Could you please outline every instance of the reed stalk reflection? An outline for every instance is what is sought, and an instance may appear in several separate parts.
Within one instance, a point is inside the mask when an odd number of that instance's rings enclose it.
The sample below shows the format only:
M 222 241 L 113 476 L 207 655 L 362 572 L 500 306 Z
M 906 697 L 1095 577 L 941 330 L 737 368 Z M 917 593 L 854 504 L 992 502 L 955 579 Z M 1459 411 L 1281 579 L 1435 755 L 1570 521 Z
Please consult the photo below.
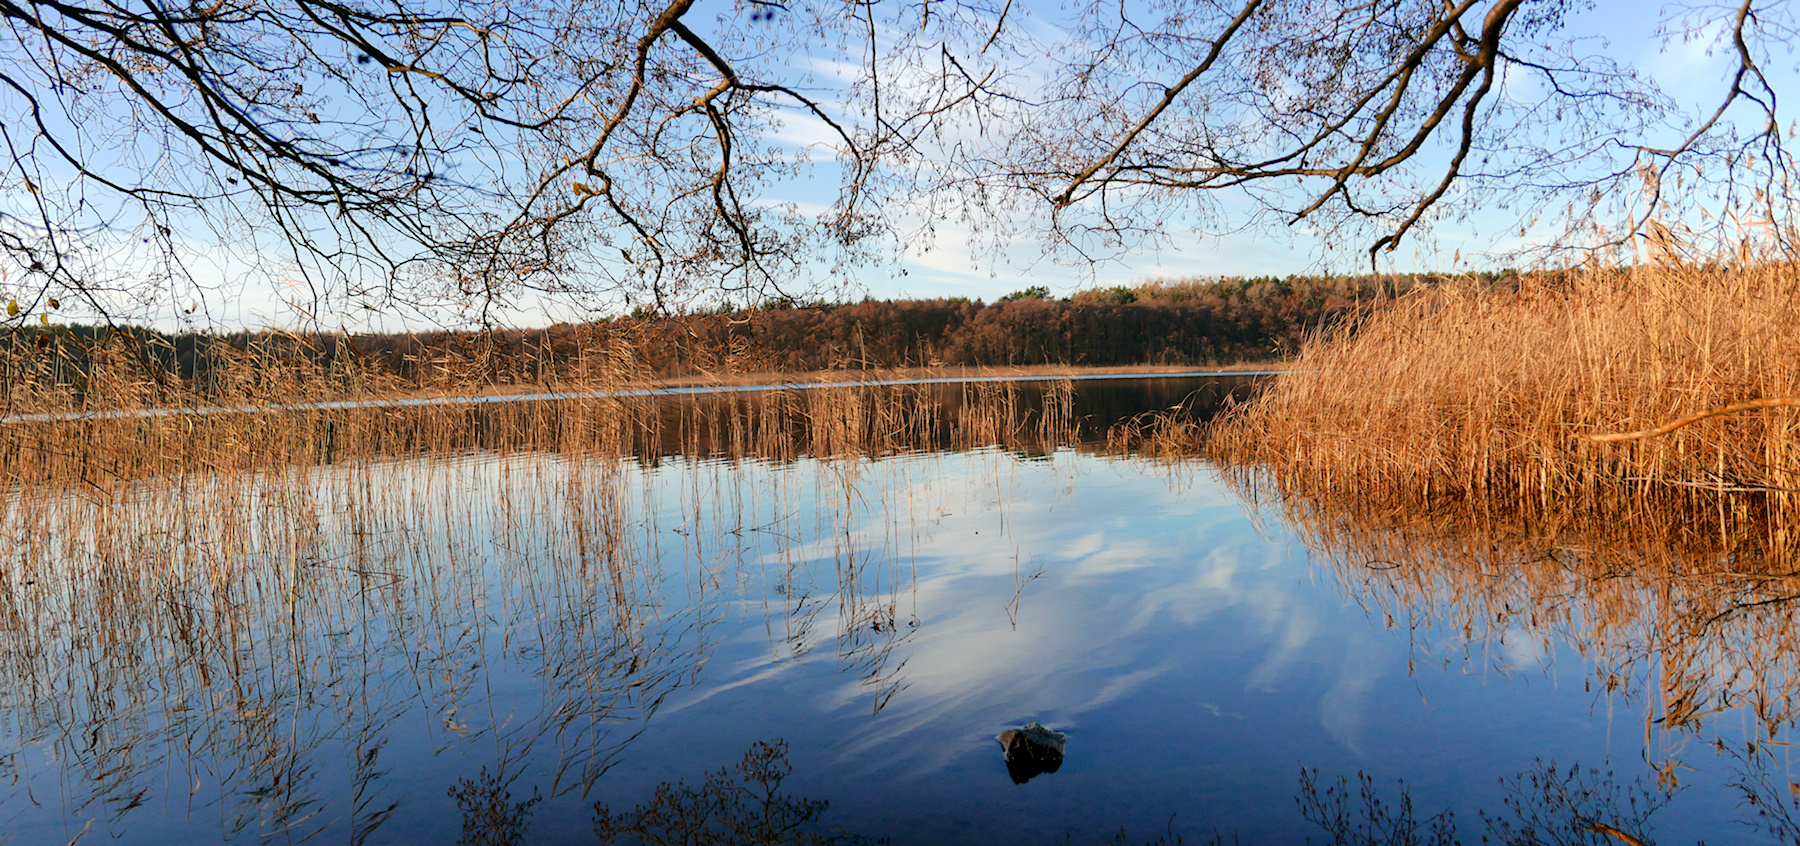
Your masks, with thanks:
M 673 691 L 695 681 L 715 641 L 726 587 L 745 580 L 765 583 L 771 646 L 790 657 L 834 649 L 843 671 L 862 679 L 875 711 L 906 685 L 898 649 L 912 632 L 904 505 L 894 508 L 888 545 L 872 548 L 849 535 L 849 513 L 886 468 L 870 459 L 895 452 L 990 446 L 1036 454 L 1077 440 L 1070 388 L 1065 382 L 1025 395 L 1014 385 L 905 390 L 841 388 L 681 400 L 599 400 L 408 411 L 381 409 L 28 423 L 7 427 L 0 462 L 0 529 L 12 547 L 0 579 L 0 766 L 33 784 L 33 767 L 58 767 L 62 824 L 117 836 L 144 833 L 143 819 L 217 814 L 223 835 L 292 838 L 333 831 L 377 843 L 403 797 L 393 772 L 395 754 L 486 761 L 475 785 L 508 785 L 526 766 L 551 774 L 544 792 L 588 791 Z M 494 711 L 496 687 L 539 687 L 527 711 Z M 44 798 L 8 789 L 0 817 L 24 821 Z M 836 563 L 833 573 L 802 564 L 822 543 Z M 759 476 L 733 472 L 744 461 L 790 468 Z M 457 804 L 481 803 L 474 787 Z

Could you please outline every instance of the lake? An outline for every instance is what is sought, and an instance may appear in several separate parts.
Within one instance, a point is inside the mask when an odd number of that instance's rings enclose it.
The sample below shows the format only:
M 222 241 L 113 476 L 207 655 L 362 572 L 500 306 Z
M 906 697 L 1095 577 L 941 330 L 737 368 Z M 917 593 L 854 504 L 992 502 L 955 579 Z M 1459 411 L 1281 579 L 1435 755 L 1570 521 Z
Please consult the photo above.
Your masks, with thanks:
M 388 407 L 348 422 L 326 409 L 295 425 L 316 452 L 191 462 L 178 472 L 97 471 L 78 479 L 21 470 L 5 501 L 6 561 L 0 592 L 0 843 L 122 842 L 593 843 L 618 832 L 628 842 L 740 842 L 795 824 L 779 843 L 888 838 L 899 844 L 1152 842 L 1401 842 L 1368 834 L 1410 814 L 1426 838 L 1432 816 L 1449 810 L 1463 842 L 1530 829 L 1544 842 L 1785 842 L 1793 837 L 1786 713 L 1745 699 L 1785 687 L 1793 653 L 1726 620 L 1691 636 L 1693 660 L 1676 667 L 1654 637 L 1629 635 L 1670 605 L 1669 588 L 1616 575 L 1642 603 L 1541 570 L 1501 568 L 1482 556 L 1506 544 L 1447 524 L 1381 523 L 1301 502 L 1195 455 L 1136 448 L 1106 432 L 1147 412 L 1197 420 L 1253 389 L 1254 376 L 923 386 L 511 403 L 443 410 L 423 425 Z M 15 464 L 110 427 L 177 425 L 166 420 L 15 423 Z M 997 735 L 1035 722 L 1066 737 L 1054 772 L 1010 770 Z M 191 448 L 222 456 L 273 426 L 247 413 L 235 434 L 198 437 Z M 1720 705 L 1677 713 L 1675 690 L 1710 691 Z M 733 834 L 680 840 L 683 826 Z

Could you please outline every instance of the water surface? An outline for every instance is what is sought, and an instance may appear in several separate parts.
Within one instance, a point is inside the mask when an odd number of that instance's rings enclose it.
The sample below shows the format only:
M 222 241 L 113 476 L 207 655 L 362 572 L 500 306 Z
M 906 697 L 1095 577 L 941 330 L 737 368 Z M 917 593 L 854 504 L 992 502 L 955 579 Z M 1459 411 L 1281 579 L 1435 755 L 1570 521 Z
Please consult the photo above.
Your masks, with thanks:
M 986 396 L 934 386 L 935 422 L 870 449 L 828 449 L 818 408 L 766 451 L 745 448 L 735 399 L 716 399 L 706 426 L 688 426 L 701 399 L 666 399 L 631 450 L 465 450 L 133 482 L 110 493 L 19 491 L 6 503 L 9 553 L 0 592 L 0 843 L 129 842 L 595 843 L 596 802 L 617 814 L 651 801 L 665 782 L 696 787 L 763 741 L 785 743 L 784 795 L 829 801 L 823 826 L 902 843 L 1037 843 L 1229 833 L 1260 844 L 1331 840 L 1297 805 L 1305 770 L 1325 785 L 1366 772 L 1387 800 L 1405 787 L 1421 817 L 1453 810 L 1467 843 L 1512 799 L 1553 816 L 1567 813 L 1506 782 L 1548 761 L 1601 768 L 1618 786 L 1676 771 L 1682 790 L 1652 818 L 1661 842 L 1768 842 L 1733 782 L 1787 783 L 1785 759 L 1735 751 L 1754 733 L 1742 714 L 1726 710 L 1692 732 L 1663 732 L 1643 685 L 1595 686 L 1596 657 L 1549 626 L 1464 627 L 1373 569 L 1350 570 L 1275 502 L 1254 500 L 1209 463 L 1112 454 L 1101 445 L 1106 425 L 1173 405 L 1203 415 L 1225 395 L 1215 381 L 1155 379 Z M 1033 721 L 1068 734 L 1060 770 L 1015 785 L 994 736 Z M 842 411 L 865 437 L 894 421 L 882 414 Z M 1005 427 L 968 410 L 1005 405 Z M 1086 421 L 1076 438 L 1044 420 Z

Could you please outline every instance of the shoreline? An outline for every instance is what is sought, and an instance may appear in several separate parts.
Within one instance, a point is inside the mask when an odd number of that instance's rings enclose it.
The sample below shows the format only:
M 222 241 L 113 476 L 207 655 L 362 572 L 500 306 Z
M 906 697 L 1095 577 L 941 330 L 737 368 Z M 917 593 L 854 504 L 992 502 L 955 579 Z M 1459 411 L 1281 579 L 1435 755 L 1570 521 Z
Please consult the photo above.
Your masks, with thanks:
M 465 399 L 556 393 L 584 393 L 596 391 L 639 391 L 654 392 L 714 388 L 783 387 L 890 382 L 943 381 L 1002 379 L 1021 381 L 1104 376 L 1140 376 L 1261 375 L 1288 370 L 1289 363 L 1277 361 L 1254 361 L 1220 365 L 1114 365 L 1110 366 L 1040 365 L 959 366 L 813 370 L 809 371 L 756 371 L 736 373 L 705 373 L 683 376 L 628 379 L 598 387 L 591 384 L 560 383 L 489 385 L 478 391 L 436 390 L 425 389 L 369 396 L 366 401 Z
M 1011 382 L 1151 378 L 1192 378 L 1212 375 L 1269 376 L 1286 370 L 1282 363 L 1248 362 L 1202 369 L 1155 365 L 1080 367 L 1045 365 L 990 367 L 938 367 L 729 374 L 709 374 L 653 380 L 623 381 L 596 388 L 592 385 L 531 385 L 491 386 L 479 392 L 397 392 L 345 399 L 292 402 L 217 404 L 28 412 L 0 416 L 0 425 L 106 419 L 254 414 L 282 411 L 329 410 L 356 408 L 390 408 L 572 399 L 602 397 L 697 395 L 714 392 L 747 392 L 846 386 L 870 386 L 995 381 Z

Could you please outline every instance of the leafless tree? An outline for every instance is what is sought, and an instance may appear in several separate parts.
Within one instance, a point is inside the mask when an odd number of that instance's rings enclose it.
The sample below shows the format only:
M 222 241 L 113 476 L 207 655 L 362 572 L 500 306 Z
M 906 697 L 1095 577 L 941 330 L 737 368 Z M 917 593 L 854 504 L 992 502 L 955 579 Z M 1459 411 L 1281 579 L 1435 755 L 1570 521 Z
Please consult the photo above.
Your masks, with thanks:
M 6 157 L 0 184 L 0 247 L 12 264 L 6 279 L 30 311 L 61 295 L 105 313 L 125 294 L 167 298 L 190 286 L 194 251 L 222 247 L 274 274 L 291 274 L 300 308 L 452 308 L 480 320 L 514 296 L 534 290 L 576 294 L 623 290 L 658 303 L 699 277 L 718 287 L 779 291 L 820 241 L 853 247 L 868 232 L 857 184 L 869 160 L 856 137 L 806 92 L 742 73 L 727 55 L 761 56 L 790 47 L 773 62 L 784 73 L 794 67 L 793 40 L 771 38 L 800 14 L 751 2 L 727 9 L 703 39 L 690 0 L 669 3 L 458 0 L 422 3 L 319 0 L 206 0 L 181 4 L 4 0 L 5 35 L 0 37 L 0 138 Z M 796 172 L 795 150 L 767 139 L 784 113 L 805 114 L 829 129 L 822 142 L 849 163 L 842 199 L 819 215 L 759 202 L 758 185 Z M 816 20 L 800 27 L 815 36 L 830 28 Z
M 0 0 L 0 249 L 9 263 L 0 284 L 22 301 L 21 321 L 59 297 L 106 316 L 140 300 L 208 295 L 195 256 L 227 255 L 289 285 L 288 298 L 301 310 L 394 309 L 486 322 L 523 296 L 618 297 L 666 309 L 718 291 L 753 297 L 792 294 L 821 279 L 818 261 L 850 269 L 952 215 L 1002 241 L 1029 227 L 1065 254 L 1092 261 L 1170 234 L 1170 220 L 1214 228 L 1315 226 L 1332 242 L 1388 251 L 1446 217 L 1507 206 L 1521 227 L 1557 233 L 1556 246 L 1617 247 L 1663 226 L 1724 219 L 1786 235 L 1792 195 L 1770 56 L 1795 35 L 1794 12 L 1775 0 L 1668 10 L 1666 37 L 1710 39 L 1736 63 L 1711 113 L 1688 116 L 1643 73 L 1564 37 L 1579 0 L 1145 0 L 1045 11 L 1016 0 L 743 0 L 696 6 L 692 0 L 192 0 Z
M 1051 241 L 1079 256 L 1097 256 L 1164 235 L 1169 220 L 1201 219 L 1220 232 L 1243 226 L 1310 227 L 1339 245 L 1364 247 L 1374 259 L 1435 223 L 1481 210 L 1489 227 L 1500 221 L 1539 234 L 1543 250 L 1629 250 L 1632 236 L 1729 222 L 1736 238 L 1752 227 L 1790 241 L 1794 193 L 1770 63 L 1795 40 L 1794 12 L 1786 3 L 1746 0 L 1719 7 L 1681 6 L 1643 12 L 1664 15 L 1659 33 L 1670 45 L 1698 41 L 1729 57 L 1732 67 L 1704 113 L 1693 114 L 1657 88 L 1652 75 L 1608 56 L 1604 45 L 1570 36 L 1570 18 L 1592 4 L 1553 0 L 1171 0 L 1138 4 L 1093 2 L 1075 14 L 1065 37 L 1041 48 L 1045 64 L 1032 85 L 989 98 L 993 142 L 950 159 L 937 184 L 944 204 L 1031 211 Z

